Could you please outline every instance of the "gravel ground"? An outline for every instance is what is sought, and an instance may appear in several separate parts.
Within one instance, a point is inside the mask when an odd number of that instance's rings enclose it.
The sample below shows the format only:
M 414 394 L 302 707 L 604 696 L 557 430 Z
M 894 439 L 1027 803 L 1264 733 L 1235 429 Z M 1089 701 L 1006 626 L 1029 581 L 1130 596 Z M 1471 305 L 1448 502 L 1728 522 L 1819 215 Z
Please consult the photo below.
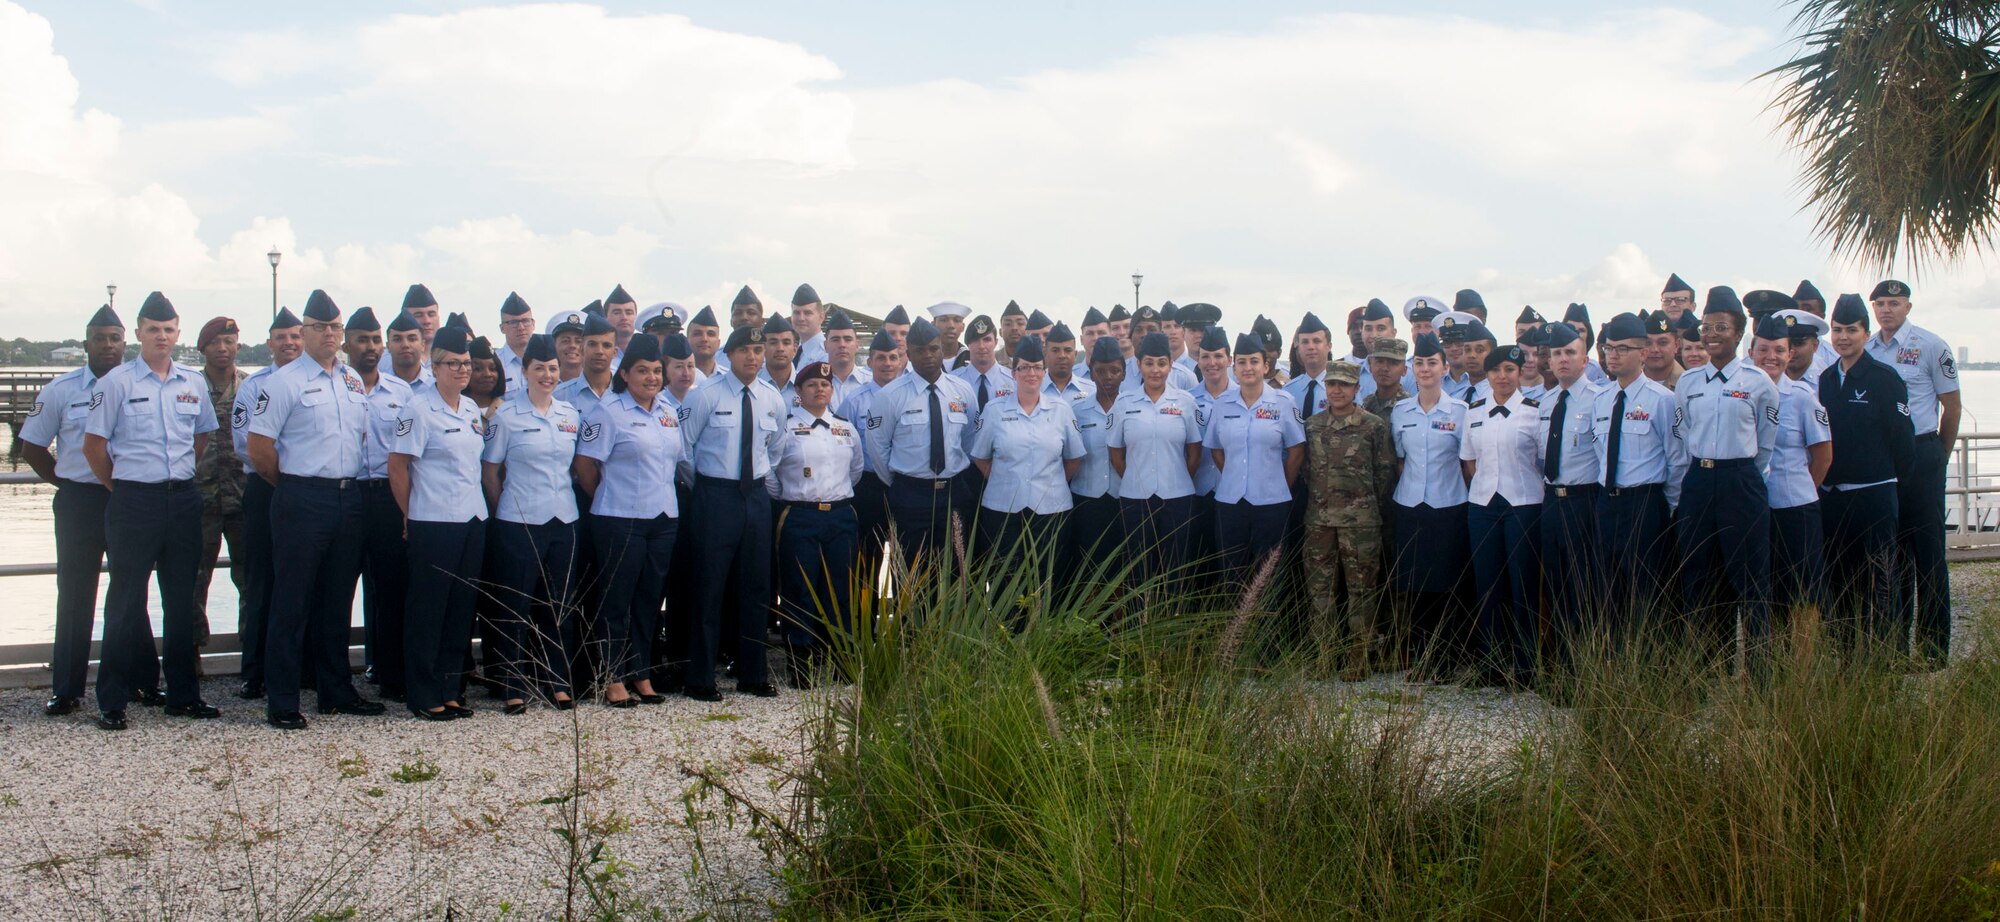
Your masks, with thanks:
M 803 698 L 788 689 L 778 700 L 733 696 L 713 705 L 674 697 L 665 705 L 620 711 L 588 706 L 567 714 L 542 708 L 511 718 L 475 694 L 474 720 L 431 725 L 396 711 L 381 718 L 313 717 L 309 730 L 285 735 L 261 725 L 261 707 L 233 697 L 233 680 L 213 679 L 204 696 L 226 709 L 222 721 L 188 722 L 134 706 L 131 731 L 105 734 L 84 714 L 53 720 L 39 714 L 44 689 L 11 692 L 0 708 L 0 918 L 529 918 L 562 917 L 569 846 L 555 829 L 573 827 L 586 850 L 601 842 L 605 852 L 589 873 L 633 916 L 767 918 L 781 893 L 763 846 L 767 830 L 689 774 L 698 769 L 763 811 L 784 817 L 790 809 L 789 772 L 801 766 Z M 1375 718 L 1380 732 L 1406 732 L 1449 772 L 1499 769 L 1561 714 L 1536 696 L 1444 686 L 1419 687 L 1379 676 L 1328 690 L 1334 700 Z M 1958 615 L 1956 656 L 1968 654 L 1976 623 L 1991 628 L 2000 586 L 2000 564 L 1970 564 L 1952 569 Z M 581 773 L 586 816 L 569 824 L 561 799 Z M 579 913 L 594 903 L 581 887 L 574 892 Z

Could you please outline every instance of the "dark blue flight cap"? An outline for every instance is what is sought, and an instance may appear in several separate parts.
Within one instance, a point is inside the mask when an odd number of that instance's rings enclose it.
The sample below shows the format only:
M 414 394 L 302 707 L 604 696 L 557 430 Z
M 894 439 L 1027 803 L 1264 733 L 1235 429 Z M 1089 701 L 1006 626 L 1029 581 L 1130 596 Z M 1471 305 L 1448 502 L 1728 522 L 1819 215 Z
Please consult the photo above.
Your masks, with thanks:
M 796 329 L 783 314 L 774 314 L 765 320 L 761 332 L 766 336 L 781 333 L 788 333 L 796 335 Z
M 439 350 L 452 354 L 467 354 L 470 346 L 470 337 L 468 331 L 461 328 L 448 326 L 440 329 L 434 336 L 432 346 L 433 350 Z
M 1791 327 L 1781 318 L 1775 316 L 1767 315 L 1759 320 L 1755 328 L 1755 337 L 1771 340 L 1784 340 L 1789 342 L 1791 334 Z
M 371 307 L 365 306 L 356 310 L 349 318 L 346 324 L 347 331 L 379 331 L 382 327 Z
M 420 326 L 413 316 L 405 311 L 401 311 L 393 318 L 388 326 L 388 330 L 394 332 L 406 332 L 420 330 Z
M 1204 332 L 1198 347 L 1200 351 L 1227 351 L 1230 347 L 1230 341 L 1225 330 L 1218 325 L 1210 325 Z
M 1301 336 L 1311 333 L 1331 333 L 1326 324 L 1312 312 L 1307 311 L 1295 331 L 1295 336 Z
M 1015 300 L 1010 300 L 1000 313 L 1003 318 L 1011 316 L 1021 316 L 1025 317 L 1026 313 Z
M 625 349 L 620 368 L 625 370 L 638 361 L 661 361 L 661 355 L 659 339 L 652 336 L 635 336 Z
M 1521 313 L 1517 316 L 1516 324 L 1542 324 L 1547 322 L 1545 318 L 1541 315 L 1531 306 L 1524 306 Z
M 1801 280 L 1792 296 L 1795 302 L 1808 300 L 1819 301 L 1824 305 L 1826 299 L 1810 280 Z
M 607 334 L 615 334 L 616 330 L 602 314 L 586 312 L 583 333 L 586 337 Z
M 799 306 L 807 304 L 820 303 L 821 298 L 810 284 L 802 283 L 796 289 L 791 301 L 792 306 Z
M 1035 330 L 1051 327 L 1052 323 L 1051 319 L 1038 309 L 1033 312 L 1028 316 L 1026 329 Z
M 1388 319 L 1393 320 L 1394 314 L 1385 302 L 1378 298 L 1371 298 L 1366 304 L 1361 318 L 1365 321 L 1376 321 Z
M 1166 301 L 1159 307 L 1159 316 L 1162 323 L 1169 322 L 1180 323 L 1180 309 L 1173 301 Z
M 1041 336 L 1034 334 L 1030 334 L 1017 341 L 1014 351 L 1014 357 L 1017 362 L 1041 363 L 1046 361 L 1045 354 Z
M 518 316 L 530 313 L 530 307 L 517 293 L 510 291 L 509 295 L 504 299 L 500 312 L 502 316 Z
M 1104 364 L 1116 364 L 1122 367 L 1125 360 L 1122 350 L 1118 342 L 1113 337 L 1105 336 L 1097 340 L 1092 348 L 1089 360 L 1091 365 Z
M 1662 294 L 1681 292 L 1693 293 L 1694 289 L 1676 273 L 1670 273 L 1670 277 L 1662 290 Z
M 1064 323 L 1055 323 L 1044 339 L 1049 343 L 1059 342 L 1074 342 L 1076 338 L 1073 332 Z
M 322 289 L 314 289 L 309 295 L 303 313 L 305 319 L 317 322 L 333 322 L 340 319 L 340 311 L 332 299 Z
M 445 327 L 455 327 L 464 330 L 469 334 L 473 331 L 464 313 L 460 312 L 454 312 L 449 314 L 444 324 Z
M 851 318 L 842 310 L 835 308 L 830 311 L 826 320 L 823 325 L 823 330 L 854 330 L 855 326 Z
M 1868 300 L 1872 301 L 1888 297 L 1900 297 L 1907 298 L 1911 296 L 1911 289 L 1906 283 L 1892 279 L 1880 282 L 1874 288 L 1869 296 Z
M 885 329 L 878 329 L 871 339 L 869 348 L 871 352 L 892 352 L 901 347 L 895 337 Z
M 419 283 L 410 285 L 407 290 L 401 306 L 404 311 L 412 308 L 433 307 L 439 304 L 425 284 Z
M 1263 355 L 1267 350 L 1261 337 L 1253 332 L 1238 335 L 1235 341 L 1235 346 L 1232 354 L 1236 356 L 1255 355 Z
M 1831 322 L 1846 325 L 1859 324 L 1864 330 L 1870 327 L 1870 316 L 1866 304 L 1858 294 L 1848 293 L 1840 295 L 1830 316 Z
M 1135 350 L 1135 357 L 1141 358 L 1150 357 L 1171 357 L 1171 351 L 1169 343 L 1165 334 L 1158 332 L 1151 332 L 1142 337 Z
M 1602 335 L 1606 341 L 1645 339 L 1649 336 L 1648 324 L 1638 316 L 1629 312 L 1622 312 L 1612 317 L 1605 326 Z M 1668 332 L 1664 327 L 1659 332 Z
M 692 357 L 691 345 L 685 336 L 679 333 L 672 333 L 665 337 L 659 348 L 659 352 L 663 359 L 684 360 Z
M 523 350 L 522 357 L 524 362 L 557 361 L 557 355 L 554 344 L 553 338 L 546 334 L 536 333 L 530 336 Z
M 289 307 L 281 307 L 279 311 L 274 317 L 268 329 L 273 331 L 301 326 L 301 322 L 297 316 L 290 311 Z
M 635 299 L 623 289 L 622 284 L 616 284 L 613 290 L 604 300 L 605 305 L 616 304 L 636 304 Z
M 705 306 L 692 317 L 688 324 L 690 327 L 695 325 L 720 328 L 711 306 Z
M 1114 322 L 1131 319 L 1131 315 L 1122 304 L 1114 304 L 1114 307 L 1108 316 L 1108 322 Z
M 89 327 L 116 327 L 121 329 L 125 326 L 114 310 L 108 304 L 100 306 L 85 326 Z
M 937 339 L 940 334 L 935 325 L 931 323 L 929 319 L 920 317 L 910 325 L 910 329 L 905 334 L 905 344 L 911 348 L 926 345 Z
M 893 307 L 891 311 L 885 316 L 883 322 L 901 325 L 906 325 L 911 323 L 908 313 L 903 306 L 899 304 Z
M 1583 335 L 1565 321 L 1564 323 L 1543 324 L 1537 331 L 1537 342 L 1533 344 L 1552 348 L 1561 348 L 1579 340 Z
M 1440 356 L 1443 352 L 1443 345 L 1439 337 L 1432 333 L 1423 333 L 1414 337 L 1412 344 L 1412 357 Z
M 153 291 L 146 297 L 137 316 L 142 320 L 165 321 L 178 319 L 178 314 L 171 302 L 164 294 L 158 291 Z
M 583 308 L 583 312 L 602 316 L 605 314 L 604 303 L 600 300 L 593 300 Z
M 1703 317 L 1714 314 L 1732 314 L 1742 318 L 1746 313 L 1736 292 L 1728 286 L 1714 286 L 1709 291 L 1702 312 Z
M 1095 325 L 1108 323 L 1108 319 L 1103 313 L 1093 306 L 1088 308 L 1082 322 L 1083 326 L 1087 327 Z
M 1591 323 L 1587 306 L 1581 303 L 1572 303 L 1567 306 L 1563 319 L 1565 323 L 1581 323 L 1587 326 Z
M 1453 307 L 1453 311 L 1487 310 L 1486 305 L 1480 293 L 1470 288 L 1460 290 L 1455 293 Z
M 747 285 L 743 285 L 732 302 L 732 309 L 748 305 L 756 305 L 762 308 L 763 304 Z

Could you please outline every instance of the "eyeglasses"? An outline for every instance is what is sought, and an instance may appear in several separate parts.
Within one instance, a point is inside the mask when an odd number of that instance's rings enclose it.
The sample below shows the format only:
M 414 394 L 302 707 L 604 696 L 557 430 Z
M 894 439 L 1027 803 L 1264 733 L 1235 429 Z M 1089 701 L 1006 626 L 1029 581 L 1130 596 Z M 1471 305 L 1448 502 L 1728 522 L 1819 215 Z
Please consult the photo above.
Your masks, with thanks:
M 1699 330 L 1704 333 L 1710 333 L 1727 334 L 1734 331 L 1734 324 L 1730 322 L 1712 322 L 1700 324 Z
M 434 362 L 433 367 L 437 369 L 456 372 L 467 371 L 472 367 L 472 363 L 468 360 L 451 360 Z
M 1604 347 L 1604 351 L 1609 355 L 1626 356 L 1645 351 L 1645 347 L 1638 347 L 1626 345 L 1613 345 Z
M 1673 305 L 1680 304 L 1693 305 L 1693 296 L 1690 294 L 1678 294 L 1676 295 L 1662 295 L 1659 302 L 1665 305 Z
M 344 323 L 336 321 L 334 322 L 316 322 L 305 324 L 306 328 L 312 332 L 317 333 L 329 333 L 327 332 L 339 333 L 344 331 Z
M 504 328 L 509 328 L 532 327 L 535 321 L 530 317 L 520 317 L 522 318 L 503 319 L 499 324 Z

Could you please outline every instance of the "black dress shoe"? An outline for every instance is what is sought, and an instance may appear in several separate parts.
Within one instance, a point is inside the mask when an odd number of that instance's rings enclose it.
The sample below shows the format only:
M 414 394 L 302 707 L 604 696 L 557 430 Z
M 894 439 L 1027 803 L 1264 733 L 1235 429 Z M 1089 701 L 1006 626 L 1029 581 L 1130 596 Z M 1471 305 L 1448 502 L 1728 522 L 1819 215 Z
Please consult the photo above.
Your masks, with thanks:
M 56 696 L 51 696 L 45 704 L 44 712 L 48 716 L 61 716 L 73 713 L 80 708 L 80 699 L 76 697 Z
M 458 719 L 458 714 L 448 708 L 437 711 L 432 711 L 412 705 L 408 708 L 412 714 L 424 720 L 438 722 L 449 721 Z
M 164 706 L 167 702 L 164 694 L 156 688 L 135 689 L 132 696 L 133 700 L 142 705 L 152 707 Z
M 663 694 L 653 693 L 638 693 L 637 697 L 640 703 L 647 705 L 656 705 L 663 704 L 667 701 L 667 696 Z
M 722 700 L 722 695 L 714 686 L 688 686 L 683 690 L 686 697 L 694 700 L 708 702 L 718 702 Z
M 321 705 L 318 709 L 319 713 L 325 715 L 337 714 L 355 716 L 374 716 L 383 714 L 386 710 L 386 706 L 379 702 L 358 698 L 352 701 L 331 706 Z
M 443 705 L 447 711 L 454 713 L 456 717 L 463 719 L 472 717 L 476 713 L 474 709 L 463 705 L 453 704 Z
M 215 707 L 198 699 L 191 703 L 178 705 L 170 704 L 165 706 L 164 713 L 167 716 L 197 719 L 211 719 L 218 718 L 221 712 Z
M 97 720 L 97 724 L 101 729 L 109 731 L 121 731 L 127 729 L 126 713 L 122 710 L 101 712 Z
M 636 708 L 639 702 L 637 695 L 629 695 L 622 699 L 613 700 L 608 698 L 605 699 L 606 706 L 618 709 L 627 709 Z
M 260 680 L 248 680 L 243 683 L 238 693 L 240 698 L 248 700 L 254 700 L 263 698 L 265 694 L 264 683 Z
M 380 686 L 382 681 L 381 677 L 375 667 L 371 666 L 365 670 L 364 679 L 367 683 Z
M 303 715 L 295 710 L 290 712 L 272 713 L 267 714 L 267 724 L 274 728 L 282 730 L 299 730 L 307 728 L 307 722 Z
M 778 697 L 779 691 L 773 684 L 768 683 L 744 684 L 739 684 L 737 688 L 738 692 L 764 698 L 773 698 Z
M 528 705 L 524 702 L 508 704 L 503 705 L 503 714 L 510 716 L 516 716 L 525 715 L 528 710 Z

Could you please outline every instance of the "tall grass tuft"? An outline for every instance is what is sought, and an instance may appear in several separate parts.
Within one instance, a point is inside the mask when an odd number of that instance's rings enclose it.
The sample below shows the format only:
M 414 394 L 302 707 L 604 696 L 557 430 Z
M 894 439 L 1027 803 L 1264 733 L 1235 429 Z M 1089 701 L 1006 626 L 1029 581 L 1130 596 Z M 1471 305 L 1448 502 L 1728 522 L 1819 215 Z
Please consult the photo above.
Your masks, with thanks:
M 1748 685 L 1700 657 L 1659 646 L 1588 647 L 1565 709 L 1451 689 L 1389 694 L 1325 681 L 1291 661 L 1243 665 L 1225 648 L 1251 617 L 1239 596 L 1132 619 L 1135 598 L 1160 598 L 1157 585 L 1123 587 L 1125 574 L 1100 568 L 1068 599 L 1049 599 L 1032 583 L 1036 567 L 953 563 L 898 579 L 907 589 L 836 639 L 835 665 L 855 681 L 813 703 L 804 813 L 787 854 L 791 915 L 802 918 L 1656 919 L 1978 918 L 2000 908 L 2000 665 L 1981 654 L 1938 676 L 1916 676 L 1823 652 L 1779 655 L 1762 684 Z M 1478 704 L 1526 719 L 1526 726 L 1481 716 Z

